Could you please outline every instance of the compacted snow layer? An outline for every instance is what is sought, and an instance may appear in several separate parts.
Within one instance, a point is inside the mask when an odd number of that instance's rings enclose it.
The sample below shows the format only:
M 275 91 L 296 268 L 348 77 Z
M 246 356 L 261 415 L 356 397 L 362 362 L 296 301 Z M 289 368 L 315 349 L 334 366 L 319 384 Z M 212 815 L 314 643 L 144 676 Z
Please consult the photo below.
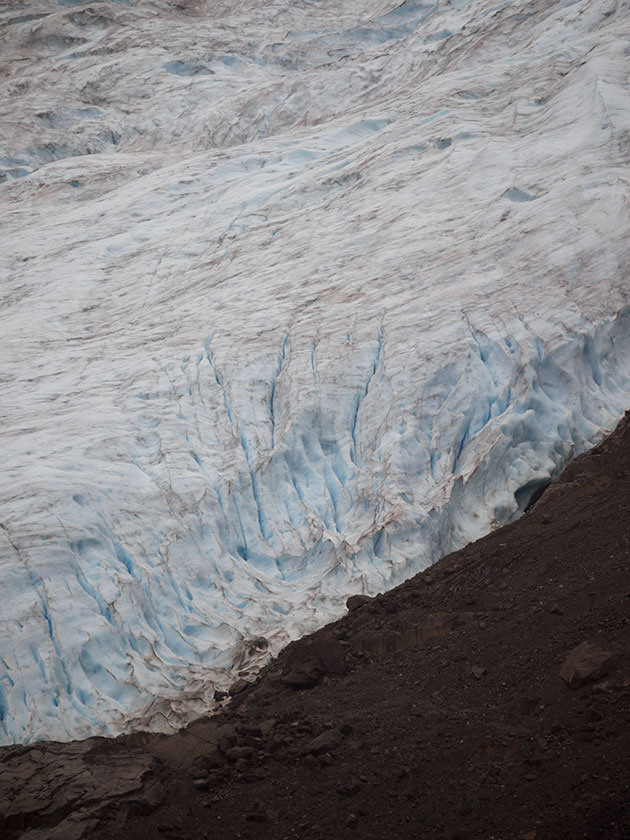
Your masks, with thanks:
M 0 217 L 2 224 L 0 562 L 0 742 L 63 739 L 142 728 L 167 731 L 212 707 L 212 692 L 264 658 L 262 635 L 273 650 L 341 613 L 348 593 L 382 591 L 515 515 L 564 464 L 611 429 L 630 402 L 629 218 L 630 90 L 627 81 L 630 40 L 629 3 L 614 0 L 395 2 L 372 0 L 181 2 L 27 0 L 0 5 L 2 90 Z

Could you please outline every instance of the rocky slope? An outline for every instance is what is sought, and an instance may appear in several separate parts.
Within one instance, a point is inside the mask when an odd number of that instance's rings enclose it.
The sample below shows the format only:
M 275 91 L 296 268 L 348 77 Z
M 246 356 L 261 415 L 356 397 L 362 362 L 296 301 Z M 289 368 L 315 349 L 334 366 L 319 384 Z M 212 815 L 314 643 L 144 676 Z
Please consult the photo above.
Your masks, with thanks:
M 449 556 L 391 592 L 372 599 L 353 597 L 346 617 L 285 649 L 257 678 L 242 675 L 218 716 L 200 719 L 171 737 L 146 733 L 65 744 L 46 743 L 2 749 L 0 776 L 1 826 L 7 840 L 99 840 L 161 838 L 185 840 L 248 838 L 464 838 L 546 840 L 561 838 L 630 838 L 630 500 L 630 412 L 613 435 L 592 451 L 576 459 L 520 520 Z

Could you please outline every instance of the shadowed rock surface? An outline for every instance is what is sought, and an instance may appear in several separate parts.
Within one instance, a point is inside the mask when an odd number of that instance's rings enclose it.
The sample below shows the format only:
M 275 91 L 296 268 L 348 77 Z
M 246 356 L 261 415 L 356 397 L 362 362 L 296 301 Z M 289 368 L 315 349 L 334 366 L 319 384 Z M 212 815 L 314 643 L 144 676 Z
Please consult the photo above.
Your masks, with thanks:
M 242 686 L 217 717 L 198 720 L 172 737 L 144 734 L 66 744 L 48 743 L 2 749 L 0 773 L 1 828 L 7 840 L 150 838 L 252 838 L 512 838 L 538 840 L 557 838 L 629 838 L 630 827 L 630 414 L 613 434 L 593 451 L 576 459 L 520 520 L 455 553 L 386 595 L 352 602 L 348 616 L 289 647 L 250 685 Z

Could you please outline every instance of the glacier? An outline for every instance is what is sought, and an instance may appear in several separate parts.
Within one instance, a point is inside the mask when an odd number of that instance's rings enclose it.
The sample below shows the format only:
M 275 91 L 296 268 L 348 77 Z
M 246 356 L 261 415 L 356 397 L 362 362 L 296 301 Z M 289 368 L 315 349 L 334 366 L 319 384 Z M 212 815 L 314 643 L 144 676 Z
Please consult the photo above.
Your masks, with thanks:
M 0 121 L 1 318 L 0 631 L 0 744 L 148 730 L 169 732 L 213 708 L 213 691 L 256 669 L 287 642 L 341 615 L 348 594 L 389 589 L 452 550 L 515 518 L 571 457 L 594 445 L 630 407 L 630 171 L 629 4 L 623 0 L 407 0 L 245 0 L 211 3 L 162 0 L 25 0 L 0 5 L 2 117 Z

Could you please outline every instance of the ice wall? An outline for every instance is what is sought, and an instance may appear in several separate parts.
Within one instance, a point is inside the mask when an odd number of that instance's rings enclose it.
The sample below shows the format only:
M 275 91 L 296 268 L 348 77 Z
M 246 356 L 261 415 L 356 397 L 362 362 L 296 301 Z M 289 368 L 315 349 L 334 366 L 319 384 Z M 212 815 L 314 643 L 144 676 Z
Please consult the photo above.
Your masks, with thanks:
M 625 74 L 630 44 L 629 4 L 610 0 L 566 2 L 305 2 L 24 2 L 1 8 L 2 86 L 0 217 L 2 225 L 0 559 L 0 742 L 74 738 L 141 727 L 167 731 L 212 707 L 212 691 L 266 656 L 249 641 L 264 635 L 273 650 L 341 613 L 348 593 L 388 588 L 521 511 L 536 488 L 613 426 L 630 403 L 629 210 L 630 95 Z

